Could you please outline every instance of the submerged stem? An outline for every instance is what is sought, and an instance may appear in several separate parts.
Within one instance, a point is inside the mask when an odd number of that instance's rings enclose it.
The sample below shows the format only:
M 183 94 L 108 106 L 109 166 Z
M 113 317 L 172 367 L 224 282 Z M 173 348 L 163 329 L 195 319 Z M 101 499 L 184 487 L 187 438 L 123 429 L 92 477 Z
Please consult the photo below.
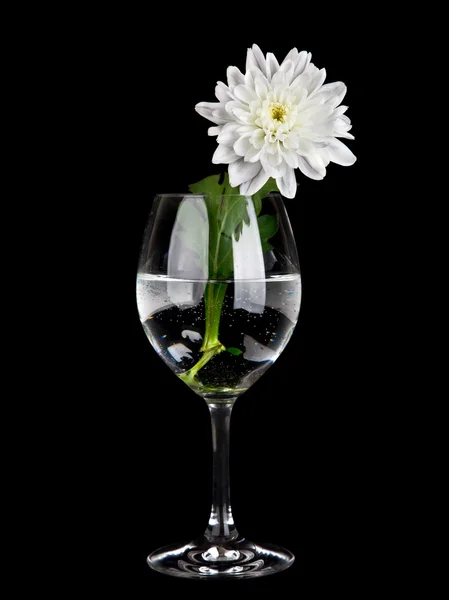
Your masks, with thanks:
M 205 306 L 205 333 L 201 350 L 203 354 L 199 361 L 187 371 L 178 376 L 189 385 L 194 385 L 197 383 L 195 378 L 200 369 L 206 365 L 215 355 L 227 349 L 218 339 L 220 322 L 222 307 L 227 287 L 227 283 L 208 283 L 204 294 Z

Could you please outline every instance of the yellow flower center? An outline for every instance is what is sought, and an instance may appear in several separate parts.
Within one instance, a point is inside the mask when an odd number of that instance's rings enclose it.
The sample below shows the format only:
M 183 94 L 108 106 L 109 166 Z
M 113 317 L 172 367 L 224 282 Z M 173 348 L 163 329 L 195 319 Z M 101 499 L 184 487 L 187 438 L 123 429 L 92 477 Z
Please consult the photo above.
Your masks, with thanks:
M 270 107 L 271 111 L 271 115 L 273 119 L 282 122 L 284 121 L 284 117 L 286 116 L 287 112 L 286 108 L 281 104 L 279 103 L 272 103 Z

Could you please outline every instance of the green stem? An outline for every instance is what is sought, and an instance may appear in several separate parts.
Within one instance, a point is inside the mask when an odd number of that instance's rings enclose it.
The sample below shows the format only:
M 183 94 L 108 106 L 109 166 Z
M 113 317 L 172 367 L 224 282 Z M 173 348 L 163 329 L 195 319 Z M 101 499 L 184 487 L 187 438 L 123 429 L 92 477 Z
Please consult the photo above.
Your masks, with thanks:
M 226 292 L 227 284 L 220 284 L 207 284 L 205 296 L 206 314 L 206 328 L 201 351 L 205 352 L 218 345 L 221 345 L 218 339 L 219 328 L 223 301 Z
M 178 376 L 189 385 L 193 385 L 197 384 L 195 378 L 199 370 L 203 367 L 217 354 L 226 349 L 221 343 L 218 338 L 222 306 L 228 284 L 220 283 L 211 284 L 207 284 L 204 297 L 205 301 L 205 320 L 206 322 L 205 333 L 201 350 L 203 354 L 199 361 L 187 371 Z

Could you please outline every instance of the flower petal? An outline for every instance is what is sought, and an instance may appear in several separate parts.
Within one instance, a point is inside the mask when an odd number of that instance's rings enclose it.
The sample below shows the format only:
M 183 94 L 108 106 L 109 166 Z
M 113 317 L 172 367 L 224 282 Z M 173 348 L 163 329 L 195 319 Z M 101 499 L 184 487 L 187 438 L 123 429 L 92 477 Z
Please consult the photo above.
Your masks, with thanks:
M 269 90 L 269 86 L 268 82 L 265 77 L 257 76 L 255 79 L 255 90 L 257 95 L 261 100 L 265 100 L 268 94 Z
M 238 124 L 233 122 L 234 123 L 228 123 L 224 125 L 219 136 L 218 135 L 217 142 L 220 144 L 231 146 L 235 143 L 239 136 L 237 132 Z
M 251 132 L 253 133 L 261 129 L 255 125 L 251 124 L 247 124 L 249 125 L 238 125 L 237 133 L 242 134 L 249 132 Z
M 354 135 L 351 134 L 347 132 L 338 132 L 337 134 L 334 130 L 334 135 L 335 137 L 349 139 L 353 140 L 355 139 Z
M 283 66 L 286 61 L 291 60 L 295 66 L 297 62 L 299 55 L 297 48 L 293 48 L 293 49 L 289 51 L 289 52 L 284 59 L 285 60 L 281 63 L 281 67 Z
M 222 126 L 218 126 L 216 127 L 209 127 L 208 131 L 208 135 L 211 136 L 215 136 L 219 135 L 222 129 Z
M 341 117 L 336 118 L 333 122 L 333 135 L 336 137 L 344 137 L 350 139 L 354 139 L 354 136 L 353 136 L 347 132 L 352 128 L 350 119 L 346 115 L 342 115 Z
M 231 92 L 235 86 L 246 83 L 244 76 L 238 68 L 234 66 L 230 66 L 227 70 L 227 74 L 228 84 Z
M 203 102 L 196 104 L 195 109 L 200 115 L 213 122 L 217 124 L 221 124 L 222 123 L 213 116 L 213 112 L 221 106 L 221 103 L 216 103 Z
M 255 91 L 245 85 L 239 85 L 234 88 L 234 93 L 237 99 L 248 104 L 253 101 L 258 99 Z
M 254 178 L 258 173 L 260 169 L 260 164 L 256 163 L 251 163 L 245 162 L 243 158 L 241 158 L 229 165 L 228 171 L 229 173 L 229 181 L 231 186 L 234 187 L 240 186 L 243 183 Z
M 306 159 L 310 165 L 315 171 L 319 173 L 324 177 L 326 174 L 326 170 L 325 161 L 320 153 L 316 152 L 315 154 L 309 155 Z M 327 157 L 327 147 L 325 152 L 324 150 L 323 154 L 326 158 L 326 164 L 330 163 Z
M 243 136 L 242 136 L 235 142 L 233 146 L 234 150 L 239 156 L 244 157 L 246 153 L 252 145 L 250 142 L 249 137 L 252 133 L 248 133 Z
M 282 161 L 282 156 L 279 151 L 279 142 L 276 143 L 278 144 L 270 144 L 271 148 L 267 148 L 267 159 L 271 166 L 276 167 L 278 167 Z M 273 146 L 274 148 L 274 152 L 272 151 Z
M 269 159 L 270 155 L 266 153 L 265 149 L 261 153 L 260 158 L 260 162 L 262 166 L 265 171 L 270 177 L 277 178 L 283 176 L 283 171 L 281 166 L 273 166 Z
M 342 82 L 334 82 L 323 85 L 314 95 L 313 99 L 315 103 L 322 104 L 327 103 L 334 108 L 338 106 L 343 99 L 345 95 L 347 90 L 346 85 Z
M 294 168 L 292 169 L 298 168 L 298 154 L 293 150 L 287 148 L 280 146 L 280 151 L 284 160 L 289 167 Z
M 266 62 L 265 58 L 261 50 L 258 45 L 254 44 L 253 43 L 252 50 L 255 58 L 257 62 L 258 67 L 262 73 L 266 76 L 267 75 Z
M 254 75 L 252 74 L 258 74 L 259 72 L 258 70 L 254 69 L 245 72 L 245 85 L 251 89 L 254 89 Z
M 246 66 L 246 72 L 250 71 L 252 69 L 259 69 L 258 63 L 256 58 L 255 57 L 252 49 L 248 49 L 247 51 Z
M 224 105 L 220 105 L 220 107 L 215 109 L 212 114 L 212 115 L 215 120 L 214 122 L 221 125 L 226 123 L 232 121 L 232 119 L 229 115 L 228 113 L 223 106 Z
M 311 155 L 316 151 L 316 147 L 313 141 L 307 139 L 303 137 L 298 137 L 297 141 L 297 145 L 295 149 L 298 154 L 304 156 Z M 219 141 L 219 138 L 216 139 Z
M 234 108 L 233 111 L 235 117 L 238 122 L 242 124 L 249 124 L 254 118 L 252 114 L 247 110 L 240 109 L 238 108 Z
M 276 179 L 276 182 L 281 193 L 281 194 L 287 198 L 294 198 L 296 194 L 297 188 L 296 177 L 295 179 L 294 169 L 288 166 L 286 170 L 282 177 Z
M 271 155 L 277 154 L 279 146 L 279 140 L 274 141 L 276 142 L 270 142 L 266 143 L 266 152 Z
M 233 162 L 239 159 L 238 155 L 234 151 L 231 147 L 220 144 L 217 148 L 212 158 L 212 164 L 228 164 Z
M 317 70 L 317 71 L 314 75 L 309 85 L 309 98 L 313 96 L 313 94 L 319 90 L 322 86 L 326 78 L 326 70 L 324 69 L 320 69 L 322 70 Z
M 283 83 L 286 85 L 290 85 L 293 76 L 294 68 L 294 64 L 292 60 L 288 60 L 283 62 L 278 72 L 273 76 L 272 81 L 272 87 L 279 83 Z M 284 77 L 278 81 L 277 79 L 280 73 L 284 73 Z
M 301 51 L 298 56 L 295 68 L 293 75 L 293 79 L 297 78 L 300 75 L 305 71 L 309 64 L 311 59 L 311 54 L 305 51 Z
M 302 90 L 308 90 L 308 86 L 310 78 L 307 72 L 303 72 L 298 76 L 291 82 L 290 87 L 292 91 L 295 96 L 302 96 Z
M 251 196 L 258 192 L 265 184 L 268 180 L 269 176 L 264 170 L 259 163 L 255 163 L 259 165 L 259 171 L 252 179 L 245 182 L 240 186 L 240 193 L 243 195 L 247 195 Z
M 291 132 L 287 134 L 283 142 L 285 148 L 292 149 L 296 149 L 299 147 L 300 141 L 300 137 L 299 133 L 295 131 L 291 131 Z
M 350 151 L 348 147 L 339 140 L 335 138 L 331 138 L 327 147 L 327 150 L 330 160 L 335 163 L 344 166 L 349 166 L 355 163 L 357 159 L 355 155 Z
M 333 113 L 334 117 L 339 117 L 343 115 L 348 109 L 348 106 L 342 105 L 341 105 L 336 108 L 335 108 Z
M 264 146 L 265 140 L 265 134 L 264 130 L 259 128 L 252 135 L 250 139 L 252 144 L 255 148 L 259 150 L 260 149 Z
M 245 161 L 248 162 L 255 162 L 259 161 L 260 155 L 260 150 L 256 149 L 251 143 L 244 157 Z
M 327 104 L 317 104 L 313 101 L 307 101 L 304 105 L 304 107 L 299 107 L 298 113 L 303 124 L 307 121 L 307 122 L 312 121 L 315 123 L 324 121 L 332 117 L 333 111 L 332 107 Z
M 216 86 L 215 90 L 215 94 L 217 98 L 220 102 L 225 103 L 231 100 L 232 99 L 230 95 L 229 94 L 229 88 L 224 83 L 219 81 Z
M 271 80 L 271 86 L 277 91 L 281 91 L 281 88 L 286 86 L 287 84 L 286 80 L 285 73 L 284 71 L 278 70 L 273 76 Z M 280 88 L 278 90 L 275 88 Z
M 226 103 L 225 108 L 229 115 L 234 116 L 234 109 L 237 108 L 248 111 L 249 109 L 248 105 L 243 103 L 238 100 L 233 100 Z
M 311 166 L 311 164 L 309 161 L 309 157 L 298 156 L 298 166 L 302 173 L 308 177 L 315 180 L 321 180 L 325 177 L 321 173 Z
M 278 71 L 279 67 L 279 64 L 274 54 L 272 53 L 267 53 L 266 64 L 267 75 L 267 79 L 270 81 L 274 74 Z

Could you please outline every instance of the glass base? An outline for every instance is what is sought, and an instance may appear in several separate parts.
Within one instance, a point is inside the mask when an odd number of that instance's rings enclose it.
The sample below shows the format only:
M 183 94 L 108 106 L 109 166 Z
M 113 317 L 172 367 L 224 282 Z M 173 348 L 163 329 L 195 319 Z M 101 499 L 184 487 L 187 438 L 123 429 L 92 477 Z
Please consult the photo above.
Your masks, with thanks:
M 212 578 L 251 578 L 269 575 L 283 570 L 292 565 L 295 559 L 294 555 L 287 550 L 268 544 L 260 545 L 251 543 L 242 538 L 217 544 L 208 540 L 205 537 L 187 544 L 174 544 L 158 549 L 148 556 L 147 561 L 151 568 L 162 573 L 178 577 L 203 579 Z

